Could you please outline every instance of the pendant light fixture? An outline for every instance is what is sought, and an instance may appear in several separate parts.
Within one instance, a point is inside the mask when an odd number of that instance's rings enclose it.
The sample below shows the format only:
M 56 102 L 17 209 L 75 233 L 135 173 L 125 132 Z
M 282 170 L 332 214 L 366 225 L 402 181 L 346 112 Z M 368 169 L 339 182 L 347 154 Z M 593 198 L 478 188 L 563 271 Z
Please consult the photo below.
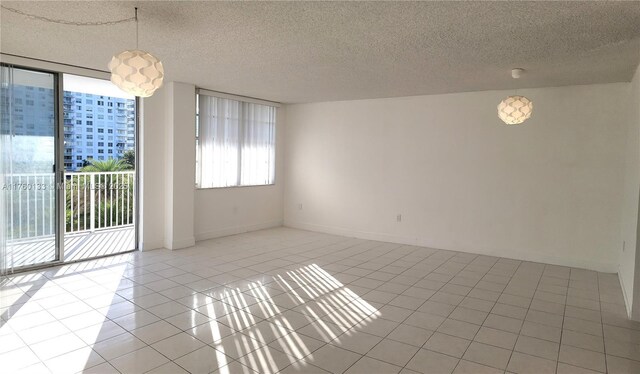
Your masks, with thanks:
M 517 90 L 515 95 L 509 96 L 500 102 L 498 106 L 497 105 L 498 116 L 506 125 L 514 125 L 521 124 L 529 118 L 531 117 L 533 109 L 533 103 L 526 97 L 517 95 Z M 524 69 L 518 68 L 514 68 L 512 71 L 512 78 L 517 79 L 524 73 Z
M 138 9 L 136 6 L 135 11 L 136 35 L 136 49 L 123 51 L 113 57 L 108 65 L 108 67 L 111 72 L 111 82 L 124 91 L 130 94 L 141 97 L 151 97 L 155 91 L 162 86 L 164 74 L 163 64 L 159 59 L 148 52 L 138 49 Z

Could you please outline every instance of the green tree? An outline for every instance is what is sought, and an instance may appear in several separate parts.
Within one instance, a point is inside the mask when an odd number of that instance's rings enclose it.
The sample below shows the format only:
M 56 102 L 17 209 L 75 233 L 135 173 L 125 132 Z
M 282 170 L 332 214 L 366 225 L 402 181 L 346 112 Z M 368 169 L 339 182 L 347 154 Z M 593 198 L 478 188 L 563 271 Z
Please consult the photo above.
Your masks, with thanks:
M 107 160 L 91 160 L 90 165 L 86 166 L 81 169 L 82 172 L 103 172 L 122 171 L 130 169 L 128 164 L 121 159 L 109 159 Z
M 129 169 L 135 169 L 135 154 L 134 150 L 128 150 L 126 151 L 125 151 L 121 159 L 123 161 L 129 166 Z

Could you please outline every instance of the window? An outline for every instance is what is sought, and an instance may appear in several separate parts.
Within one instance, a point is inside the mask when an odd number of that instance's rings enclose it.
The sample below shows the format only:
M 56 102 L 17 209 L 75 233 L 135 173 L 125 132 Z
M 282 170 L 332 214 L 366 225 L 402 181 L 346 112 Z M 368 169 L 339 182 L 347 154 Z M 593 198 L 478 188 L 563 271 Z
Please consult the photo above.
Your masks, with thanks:
M 96 131 L 99 133 L 104 133 L 104 129 L 102 128 L 100 128 Z
M 201 94 L 198 97 L 198 108 L 196 128 L 196 187 L 203 188 L 262 185 L 273 184 L 275 171 L 275 149 L 276 107 L 267 105 L 240 101 Z

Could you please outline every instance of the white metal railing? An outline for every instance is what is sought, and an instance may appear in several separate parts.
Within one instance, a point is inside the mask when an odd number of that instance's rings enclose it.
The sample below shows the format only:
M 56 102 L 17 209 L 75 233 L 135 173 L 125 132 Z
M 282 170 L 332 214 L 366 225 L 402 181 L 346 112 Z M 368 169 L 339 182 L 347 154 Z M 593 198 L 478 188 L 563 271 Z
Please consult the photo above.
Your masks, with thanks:
M 102 229 L 130 226 L 135 223 L 135 196 L 135 171 L 118 171 L 116 172 L 66 172 L 63 186 L 55 186 L 54 173 L 38 174 L 14 174 L 5 176 L 5 186 L 8 190 L 10 216 L 8 240 L 27 239 L 55 234 L 55 188 L 64 188 L 64 204 L 65 208 L 64 223 L 66 233 L 89 232 Z
M 134 225 L 134 181 L 135 175 L 134 171 L 121 171 L 117 172 L 83 172 L 65 173 L 66 232 L 94 231 L 99 229 L 130 225 Z

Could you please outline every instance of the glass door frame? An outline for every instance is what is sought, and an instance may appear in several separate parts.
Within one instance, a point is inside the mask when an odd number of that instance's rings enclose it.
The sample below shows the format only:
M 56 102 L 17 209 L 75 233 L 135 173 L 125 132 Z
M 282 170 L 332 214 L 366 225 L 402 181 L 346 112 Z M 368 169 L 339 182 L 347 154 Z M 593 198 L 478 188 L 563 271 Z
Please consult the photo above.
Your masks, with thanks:
M 60 165 L 64 165 L 63 160 L 64 138 L 63 132 L 63 102 L 61 94 L 63 89 L 62 84 L 62 73 L 52 70 L 7 62 L 4 62 L 4 55 L 0 65 L 4 67 L 14 68 L 37 73 L 44 73 L 53 75 L 54 107 L 54 121 L 53 125 L 54 149 L 54 164 L 52 165 L 54 176 L 54 186 L 48 186 L 54 189 L 55 207 L 54 238 L 54 260 L 46 262 L 12 267 L 14 273 L 59 265 L 63 263 L 64 255 L 64 227 L 63 223 L 65 218 L 64 189 L 59 188 L 64 179 L 64 167 L 60 168 Z
M 134 132 L 135 140 L 134 145 L 135 161 L 134 194 L 134 241 L 135 247 L 129 250 L 118 253 L 71 261 L 65 261 L 64 238 L 66 234 L 66 228 L 65 221 L 66 217 L 65 194 L 64 184 L 65 180 L 64 153 L 64 98 L 63 75 L 68 74 L 92 78 L 109 80 L 109 73 L 105 71 L 14 55 L 4 53 L 0 53 L 0 65 L 38 72 L 54 74 L 54 101 L 55 119 L 54 123 L 55 149 L 55 206 L 57 210 L 55 226 L 55 260 L 49 262 L 12 268 L 14 273 L 28 271 L 71 263 L 123 254 L 140 250 L 140 229 L 142 225 L 140 188 L 141 184 L 140 179 L 140 116 L 141 102 L 139 97 L 135 97 L 135 128 Z

